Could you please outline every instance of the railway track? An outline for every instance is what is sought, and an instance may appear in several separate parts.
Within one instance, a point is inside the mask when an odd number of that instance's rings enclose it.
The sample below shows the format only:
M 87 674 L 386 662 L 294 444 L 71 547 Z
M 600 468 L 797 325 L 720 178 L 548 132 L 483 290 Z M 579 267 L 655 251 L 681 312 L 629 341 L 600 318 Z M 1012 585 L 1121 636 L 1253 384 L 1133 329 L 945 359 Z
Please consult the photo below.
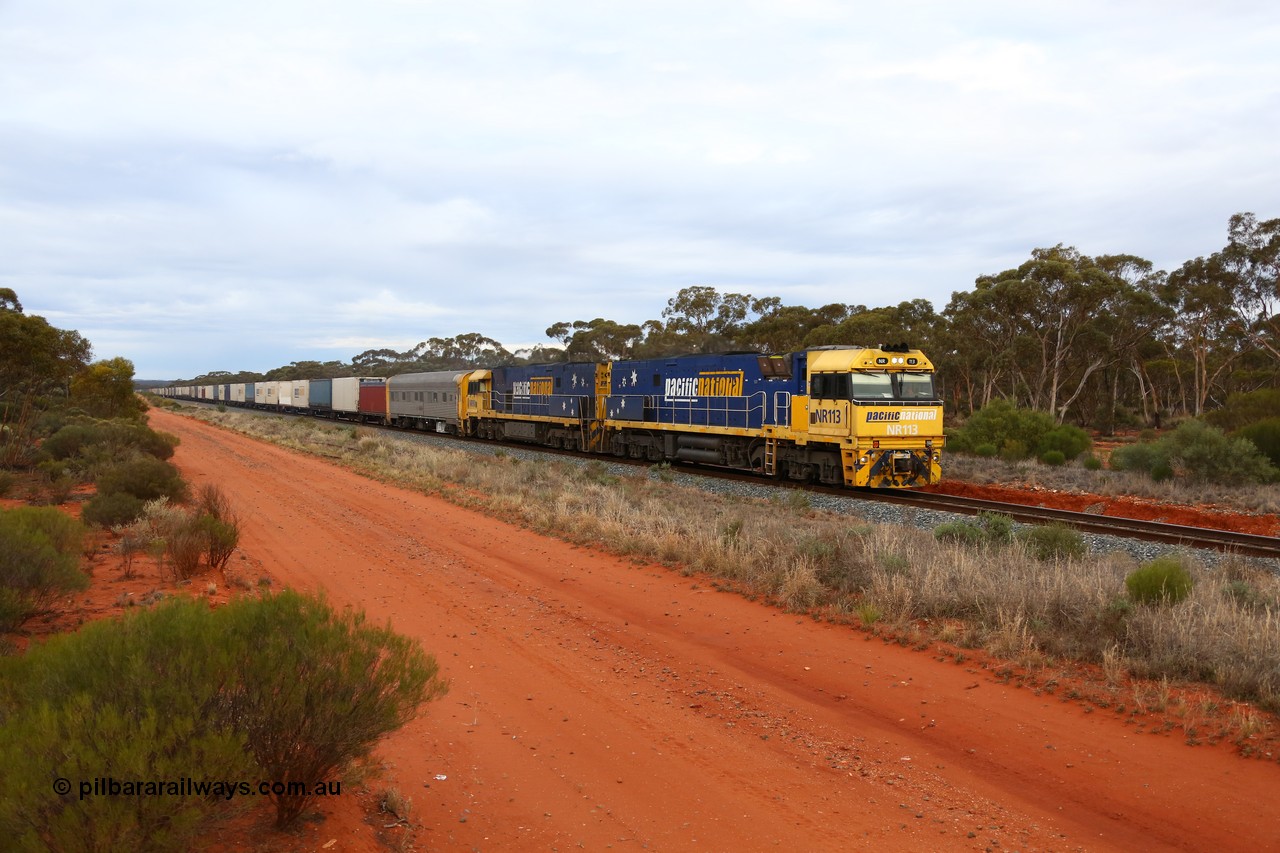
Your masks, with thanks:
M 1275 537 L 1112 516 L 938 494 L 915 492 L 904 494 L 895 492 L 887 494 L 876 494 L 871 498 L 900 504 L 974 515 L 983 512 L 993 512 L 1010 516 L 1016 521 L 1041 524 L 1058 522 L 1082 531 L 1199 548 L 1213 549 L 1252 556 L 1280 559 L 1280 540 Z
M 848 498 L 877 501 L 967 515 L 991 512 L 1008 516 L 1019 522 L 1035 524 L 1061 523 L 1083 532 L 1228 552 L 1280 560 L 1280 538 L 1260 535 L 1103 515 L 909 490 L 880 490 L 844 488 L 774 481 L 749 473 L 687 463 L 675 463 L 673 469 L 702 476 L 796 489 Z M 361 423 L 364 427 L 431 438 L 464 446 L 499 447 L 577 458 L 588 458 L 637 467 L 650 468 L 653 463 L 643 460 L 585 454 L 516 442 L 499 442 L 450 436 L 410 429 Z M 303 415 L 251 409 L 236 410 L 270 416 L 307 417 Z M 185 400 L 185 404 L 212 405 Z

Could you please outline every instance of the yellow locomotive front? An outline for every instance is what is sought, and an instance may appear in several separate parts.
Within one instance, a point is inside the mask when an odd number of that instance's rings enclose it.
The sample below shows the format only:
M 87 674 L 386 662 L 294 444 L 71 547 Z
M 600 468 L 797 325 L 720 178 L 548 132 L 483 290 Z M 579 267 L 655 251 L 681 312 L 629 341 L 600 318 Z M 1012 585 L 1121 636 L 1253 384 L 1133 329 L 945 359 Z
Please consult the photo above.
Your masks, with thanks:
M 941 401 L 934 386 L 934 367 L 920 351 L 902 347 L 885 347 L 878 349 L 838 348 L 810 351 L 808 362 L 809 384 L 807 433 L 809 441 L 839 445 L 845 483 L 850 486 L 883 488 L 918 487 L 941 481 L 941 452 L 944 442 Z

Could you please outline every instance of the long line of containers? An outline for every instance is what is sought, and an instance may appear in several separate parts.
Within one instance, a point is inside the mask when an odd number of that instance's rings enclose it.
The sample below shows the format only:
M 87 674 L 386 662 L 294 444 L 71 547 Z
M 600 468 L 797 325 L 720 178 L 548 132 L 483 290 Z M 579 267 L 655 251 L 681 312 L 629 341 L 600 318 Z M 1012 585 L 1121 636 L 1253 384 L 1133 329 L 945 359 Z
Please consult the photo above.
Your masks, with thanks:
M 332 379 L 265 381 L 240 383 L 176 386 L 155 390 L 161 396 L 191 399 L 251 408 L 264 408 L 354 420 L 383 420 L 387 413 L 386 379 L 377 377 L 349 377 Z

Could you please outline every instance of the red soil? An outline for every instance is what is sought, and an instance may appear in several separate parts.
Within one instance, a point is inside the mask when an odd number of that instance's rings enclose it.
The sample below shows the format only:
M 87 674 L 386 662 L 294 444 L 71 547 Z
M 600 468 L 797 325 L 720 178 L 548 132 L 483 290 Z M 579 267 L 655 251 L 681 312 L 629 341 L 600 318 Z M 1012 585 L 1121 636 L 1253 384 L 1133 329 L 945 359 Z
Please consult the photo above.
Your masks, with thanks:
M 1171 524 L 1226 530 L 1261 535 L 1280 535 L 1280 517 L 1273 515 L 1253 515 L 1209 507 L 1189 507 L 1170 504 L 1154 500 L 1131 497 L 1113 497 L 1052 490 L 1043 488 L 1021 489 L 1003 486 L 981 485 L 955 481 L 945 481 L 925 491 L 973 498 L 1082 512 L 1087 510 L 1101 515 L 1163 522 Z
M 378 749 L 387 772 L 369 788 L 395 787 L 412 800 L 417 849 L 466 850 L 648 849 L 661 850 L 1259 850 L 1280 848 L 1280 817 L 1270 806 L 1280 788 L 1280 767 L 1268 751 L 1264 760 L 1242 758 L 1226 746 L 1189 746 L 1177 735 L 1146 734 L 1119 715 L 1069 699 L 1070 691 L 1013 687 L 1005 670 L 973 656 L 959 664 L 941 644 L 922 654 L 856 630 L 786 613 L 707 586 L 707 580 L 569 545 L 407 490 L 378 483 L 331 464 L 155 409 L 152 425 L 182 437 L 175 461 L 194 486 L 213 481 L 226 492 L 242 520 L 241 552 L 233 560 L 230 578 L 324 591 L 335 606 L 351 605 L 421 641 L 439 660 L 452 690 Z M 357 794 L 350 785 L 298 830 L 281 836 L 260 812 L 210 839 L 219 851 L 275 850 L 375 851 L 402 841 L 404 832 L 374 810 L 374 793 Z M 102 560 L 96 573 L 110 593 L 85 596 L 113 602 L 122 586 Z

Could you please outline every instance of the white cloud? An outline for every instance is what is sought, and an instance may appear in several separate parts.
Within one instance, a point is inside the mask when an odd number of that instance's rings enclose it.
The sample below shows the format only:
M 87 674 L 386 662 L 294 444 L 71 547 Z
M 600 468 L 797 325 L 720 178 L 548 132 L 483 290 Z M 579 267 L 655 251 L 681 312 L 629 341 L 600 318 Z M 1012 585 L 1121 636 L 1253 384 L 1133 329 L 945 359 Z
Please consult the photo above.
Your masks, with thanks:
M 609 316 L 624 322 L 656 318 L 666 298 L 687 284 L 724 282 L 763 295 L 877 304 L 918 295 L 941 303 L 976 277 L 1014 264 L 1036 246 L 1066 241 L 1086 252 L 1126 251 L 1168 266 L 1222 246 L 1227 216 L 1243 209 L 1280 216 L 1280 162 L 1272 155 L 1280 126 L 1274 83 L 1280 76 L 1280 15 L 1271 4 L 1163 2 L 844 4 L 833 0 L 637 5 L 370 2 L 357 9 L 337 0 L 194 3 L 17 1 L 0 8 L 0 282 L 65 324 L 147 354 L 140 373 L 199 372 L 229 334 L 256 335 L 252 368 L 304 359 L 318 342 L 413 341 L 471 331 L 527 342 L 556 320 Z M 253 314 L 289 309 L 310 332 L 264 334 Z

